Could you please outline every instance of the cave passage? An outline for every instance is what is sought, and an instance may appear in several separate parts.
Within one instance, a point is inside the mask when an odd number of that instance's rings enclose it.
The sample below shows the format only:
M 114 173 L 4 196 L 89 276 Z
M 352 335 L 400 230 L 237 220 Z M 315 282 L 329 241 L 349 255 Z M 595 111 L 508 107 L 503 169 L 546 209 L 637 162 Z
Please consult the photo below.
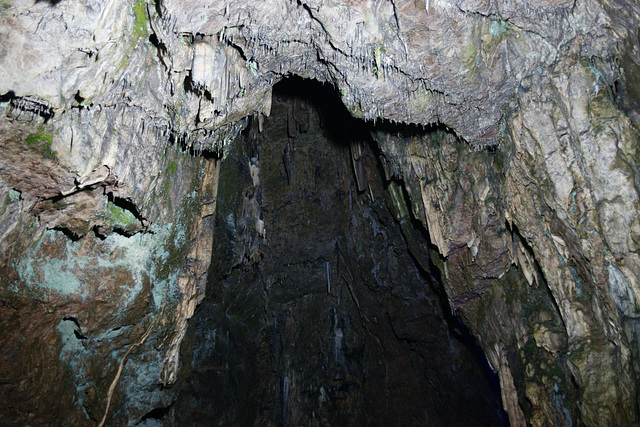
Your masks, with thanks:
M 426 232 L 419 224 L 398 221 L 398 183 L 386 181 L 369 125 L 349 116 L 333 87 L 298 78 L 287 78 L 274 87 L 272 115 L 265 119 L 261 133 L 257 121 L 251 123 L 222 162 L 212 257 L 206 297 L 198 309 L 183 345 L 184 364 L 192 369 L 175 404 L 164 415 L 179 424 L 256 425 L 398 425 L 442 426 L 505 425 L 509 423 L 502 408 L 499 388 L 479 348 L 450 313 L 437 284 L 439 273 L 432 265 L 428 270 L 416 263 L 416 257 L 438 256 L 432 252 Z M 406 126 L 403 131 L 418 131 Z

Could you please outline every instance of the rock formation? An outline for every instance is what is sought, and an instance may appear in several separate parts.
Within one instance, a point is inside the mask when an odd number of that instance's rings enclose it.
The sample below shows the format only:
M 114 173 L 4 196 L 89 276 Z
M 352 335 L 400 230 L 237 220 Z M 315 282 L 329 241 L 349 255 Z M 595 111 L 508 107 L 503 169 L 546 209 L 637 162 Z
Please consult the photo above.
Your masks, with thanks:
M 631 0 L 284 0 L 246 1 L 0 0 L 0 234 L 1 416 L 12 424 L 183 424 L 202 420 L 234 424 L 387 425 L 395 420 L 409 425 L 489 423 L 519 425 L 629 425 L 639 422 L 640 330 L 640 225 L 639 204 L 640 5 Z M 476 395 L 467 417 L 459 412 Z

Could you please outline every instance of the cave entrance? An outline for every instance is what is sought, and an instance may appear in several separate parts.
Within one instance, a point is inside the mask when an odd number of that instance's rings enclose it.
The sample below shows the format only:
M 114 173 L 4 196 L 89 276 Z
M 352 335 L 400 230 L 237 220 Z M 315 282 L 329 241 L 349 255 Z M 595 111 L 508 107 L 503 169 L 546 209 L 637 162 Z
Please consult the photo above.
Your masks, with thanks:
M 398 192 L 402 193 L 402 186 L 386 180 L 368 124 L 350 117 L 332 86 L 292 77 L 274 86 L 272 114 L 263 124 L 251 123 L 221 165 L 213 253 L 206 298 L 197 310 L 185 347 L 193 350 L 183 359 L 192 369 L 172 412 L 178 421 L 225 425 L 503 425 L 507 423 L 496 382 L 473 342 L 462 337 L 438 294 L 437 271 L 420 268 L 408 246 L 409 238 L 430 256 L 427 232 L 416 224 L 403 224 L 398 219 Z

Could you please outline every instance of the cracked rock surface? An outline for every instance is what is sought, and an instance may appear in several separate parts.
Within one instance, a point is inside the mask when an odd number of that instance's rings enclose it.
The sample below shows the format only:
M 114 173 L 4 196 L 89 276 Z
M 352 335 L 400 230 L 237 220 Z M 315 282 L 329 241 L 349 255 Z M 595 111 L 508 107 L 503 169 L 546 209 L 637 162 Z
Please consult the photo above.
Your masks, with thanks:
M 327 82 L 367 136 L 385 179 L 375 188 L 360 140 L 347 141 L 357 196 L 386 199 L 415 269 L 435 276 L 439 314 L 469 331 L 499 379 L 501 402 L 511 425 L 628 425 L 639 422 L 640 329 L 640 216 L 638 211 L 640 98 L 640 5 L 630 0 L 521 1 L 447 0 L 283 0 L 222 2 L 118 0 L 54 1 L 4 0 L 0 2 L 0 320 L 5 353 L 0 364 L 1 417 L 16 424 L 119 424 L 161 418 L 170 423 L 171 406 L 193 383 L 198 335 L 189 322 L 204 297 L 231 298 L 220 271 L 254 264 L 269 269 L 270 220 L 265 199 L 245 193 L 220 168 L 247 136 L 237 138 L 250 120 L 259 132 L 269 127 L 274 84 L 291 75 Z M 233 223 L 242 233 L 225 237 L 219 224 L 218 189 L 235 185 L 244 223 Z M 294 186 L 302 169 L 311 180 L 314 156 L 297 156 L 294 143 L 281 154 L 282 181 Z M 320 305 L 333 334 L 338 326 L 345 333 L 346 312 Z M 269 419 L 307 420 L 289 409 L 260 413 Z M 298 396 L 297 384 L 309 384 L 284 369 L 289 396 Z M 230 328 L 212 304 L 204 303 L 218 328 Z M 219 242 L 239 242 L 230 258 L 219 253 Z M 287 138 L 294 140 L 301 122 L 290 116 Z M 411 336 L 422 328 L 406 330 L 390 317 L 395 334 Z M 398 299 L 410 305 L 419 299 L 411 288 Z M 281 329 L 297 333 L 309 325 L 284 323 Z M 247 164 L 250 181 L 266 179 Z M 331 368 L 354 374 L 346 361 Z M 350 390 L 347 400 L 367 393 Z M 355 399 L 344 413 L 359 408 Z M 373 266 L 390 263 L 373 257 Z M 242 343 L 263 342 L 247 336 Z M 256 381 L 276 381 L 267 375 Z

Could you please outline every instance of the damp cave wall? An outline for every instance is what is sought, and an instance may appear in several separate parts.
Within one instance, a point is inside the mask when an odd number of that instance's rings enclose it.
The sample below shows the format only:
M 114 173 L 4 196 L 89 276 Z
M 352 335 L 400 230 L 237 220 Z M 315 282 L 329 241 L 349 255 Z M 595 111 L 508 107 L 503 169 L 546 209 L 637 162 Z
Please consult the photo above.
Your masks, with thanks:
M 332 83 L 350 114 L 382 126 L 371 129 L 399 217 L 422 222 L 437 253 L 425 258 L 412 253 L 419 265 L 436 266 L 451 313 L 469 329 L 499 379 L 503 406 L 512 425 L 574 424 L 623 425 L 638 421 L 638 235 L 638 124 L 639 10 L 633 1 L 423 1 L 236 1 L 227 3 L 111 0 L 80 3 L 9 0 L 0 3 L 1 212 L 0 225 L 3 343 L 8 350 L 2 361 L 4 416 L 18 424 L 58 421 L 78 424 L 138 420 L 172 404 L 188 377 L 189 365 L 180 359 L 190 319 L 206 292 L 221 162 L 252 115 L 259 124 L 270 114 L 273 85 L 290 74 Z M 396 122 L 438 131 L 408 134 Z M 408 247 L 419 247 L 422 241 L 404 232 Z
M 408 210 L 405 199 L 393 200 L 368 125 L 349 116 L 332 86 L 290 77 L 275 85 L 271 116 L 264 121 L 261 131 L 255 121 L 248 126 L 221 164 L 212 262 L 208 278 L 208 294 L 193 315 L 187 346 L 192 346 L 191 375 L 167 417 L 180 425 L 196 421 L 209 424 L 364 425 L 508 425 L 508 419 L 502 407 L 498 382 L 481 350 L 463 325 L 444 315 L 449 303 L 437 291 L 435 265 L 419 265 L 414 259 L 429 259 L 431 249 L 425 229 L 410 217 L 402 217 L 397 209 Z M 420 244 L 409 249 L 403 233 Z

